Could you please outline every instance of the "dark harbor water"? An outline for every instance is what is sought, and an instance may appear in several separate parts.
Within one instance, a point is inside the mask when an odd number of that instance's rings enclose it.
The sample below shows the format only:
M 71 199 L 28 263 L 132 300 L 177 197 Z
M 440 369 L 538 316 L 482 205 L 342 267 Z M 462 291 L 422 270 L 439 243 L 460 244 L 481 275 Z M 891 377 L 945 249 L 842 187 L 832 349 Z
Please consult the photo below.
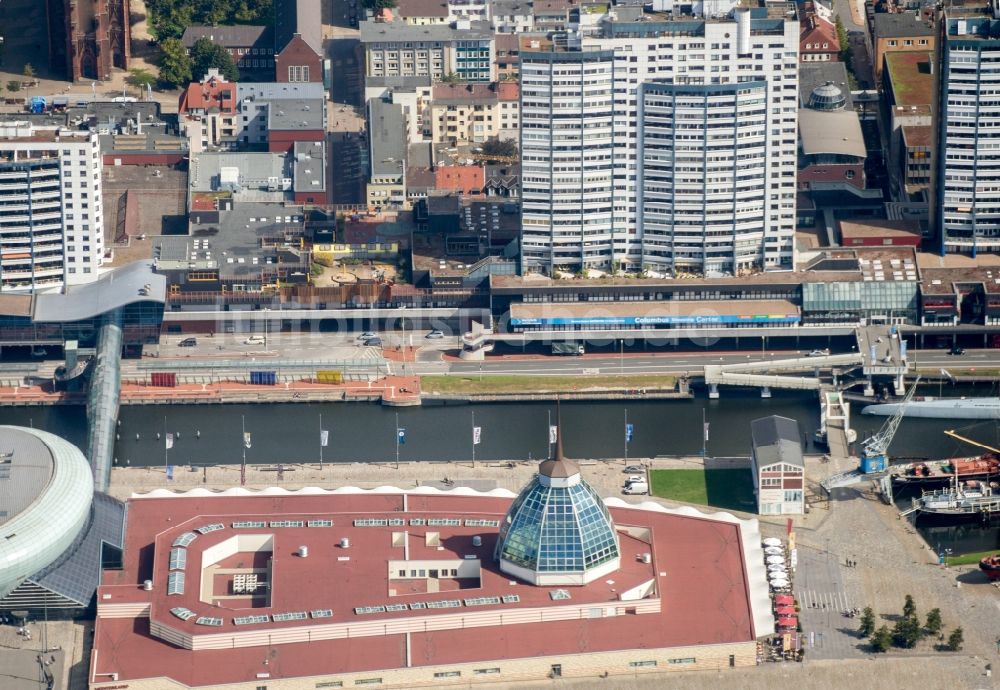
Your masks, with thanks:
M 541 458 L 547 451 L 547 425 L 556 421 L 556 406 L 548 403 L 500 403 L 391 409 L 372 403 L 290 404 L 266 405 L 186 405 L 122 407 L 115 455 L 120 466 L 175 465 L 232 464 L 243 460 L 243 426 L 253 439 L 245 459 L 252 464 L 315 462 L 320 458 L 320 423 L 331 435 L 322 457 L 326 462 L 391 461 L 396 457 L 395 426 L 405 429 L 405 443 L 398 448 L 400 461 L 469 460 L 472 456 L 472 426 L 482 428 L 481 444 L 474 449 L 477 461 Z M 599 459 L 625 457 L 625 421 L 635 426 L 627 454 L 631 458 L 701 454 L 703 414 L 710 427 L 709 456 L 746 456 L 750 449 L 750 421 L 773 413 L 798 420 L 809 453 L 823 452 L 811 440 L 820 418 L 815 394 L 777 392 L 768 400 L 753 392 L 724 391 L 721 400 L 708 400 L 703 396 L 693 400 L 565 402 L 561 407 L 564 443 L 568 457 Z M 895 458 L 973 456 L 978 450 L 943 435 L 944 430 L 953 429 L 980 442 L 1000 447 L 1000 429 L 994 421 L 904 419 L 890 450 Z M 30 425 L 56 433 L 83 448 L 86 443 L 86 421 L 83 406 L 0 408 L 0 423 Z M 929 544 L 959 552 L 1000 548 L 1000 527 L 975 524 L 932 528 L 917 523 Z M 860 415 L 861 404 L 852 404 L 852 424 L 861 439 L 880 429 L 886 418 Z M 175 434 L 175 444 L 165 459 L 164 432 Z

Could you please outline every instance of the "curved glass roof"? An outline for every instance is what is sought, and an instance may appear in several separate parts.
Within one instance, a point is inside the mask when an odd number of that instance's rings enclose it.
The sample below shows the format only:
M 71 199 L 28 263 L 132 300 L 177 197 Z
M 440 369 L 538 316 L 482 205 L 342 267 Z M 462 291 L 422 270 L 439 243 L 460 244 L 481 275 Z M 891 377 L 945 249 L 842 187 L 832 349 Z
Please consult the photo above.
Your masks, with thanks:
M 0 426 L 0 446 L 13 449 L 8 480 L 15 487 L 27 481 L 34 487 L 32 500 L 0 526 L 0 597 L 6 596 L 25 578 L 42 570 L 61 557 L 75 541 L 88 521 L 93 497 L 93 479 L 89 464 L 79 449 L 55 435 L 38 430 L 11 426 Z M 44 484 L 38 485 L 31 474 L 18 471 L 40 463 L 51 463 L 51 473 Z

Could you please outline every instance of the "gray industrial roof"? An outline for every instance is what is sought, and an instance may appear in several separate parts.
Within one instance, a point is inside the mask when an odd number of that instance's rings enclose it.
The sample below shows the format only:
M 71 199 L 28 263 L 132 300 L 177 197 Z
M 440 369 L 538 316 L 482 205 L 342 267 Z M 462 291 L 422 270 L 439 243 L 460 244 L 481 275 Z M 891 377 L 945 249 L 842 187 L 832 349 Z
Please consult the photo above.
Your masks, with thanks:
M 219 212 L 219 220 L 192 225 L 191 234 L 182 236 L 163 236 L 156 239 L 154 252 L 157 257 L 157 267 L 160 271 L 218 268 L 221 277 L 259 276 L 262 270 L 271 264 L 276 264 L 276 256 L 279 252 L 269 240 L 266 247 L 262 240 L 301 235 L 304 218 L 301 206 L 289 206 L 279 203 L 237 203 L 231 209 Z
M 459 29 L 453 24 L 415 25 L 408 24 L 401 20 L 390 22 L 379 22 L 372 20 L 367 20 L 360 23 L 360 39 L 362 43 L 395 42 L 448 42 L 458 40 L 488 39 L 494 35 L 490 23 L 486 21 L 477 21 L 469 22 L 469 28 Z
M 67 287 L 63 293 L 44 293 L 36 295 L 32 318 L 37 322 L 67 322 L 87 319 L 136 302 L 149 301 L 164 303 L 166 295 L 166 282 L 165 277 L 154 273 L 152 263 L 139 261 L 115 269 L 103 275 L 94 282 Z
M 373 175 L 403 174 L 401 169 L 406 155 L 406 126 L 402 105 L 389 103 L 378 98 L 369 102 L 369 128 L 371 140 L 371 166 Z
M 324 142 L 296 142 L 293 149 L 294 159 L 294 192 L 324 192 L 326 187 L 326 162 Z
M 832 111 L 820 111 L 806 108 L 799 111 L 799 128 L 802 151 L 805 155 L 814 155 L 827 154 L 851 156 L 864 159 L 867 154 L 858 114 L 854 110 Z
M 235 25 L 233 26 L 190 26 L 186 28 L 181 39 L 182 44 L 189 49 L 193 46 L 196 41 L 204 37 L 209 38 L 213 43 L 226 47 L 237 47 L 252 46 L 256 44 L 272 44 L 272 28 L 268 26 Z
M 241 101 L 247 98 L 258 100 L 299 99 L 325 99 L 324 84 L 316 82 L 277 83 L 273 82 L 238 82 L 237 87 L 237 100 Z
M 322 55 L 322 31 L 321 8 L 319 0 L 274 0 L 275 32 L 275 51 L 280 53 L 296 33 L 300 34 L 305 42 L 318 54 Z
M 808 62 L 799 64 L 799 99 L 801 108 L 808 106 L 813 90 L 829 82 L 833 82 L 840 88 L 846 98 L 846 109 L 852 109 L 853 105 L 845 63 L 841 62 Z
M 773 415 L 768 417 L 758 419 L 751 421 L 751 430 L 753 447 L 758 467 L 783 462 L 800 467 L 804 467 L 801 444 L 801 436 L 797 420 L 785 417 Z
M 284 99 L 268 104 L 267 129 L 272 130 L 325 130 L 325 101 L 322 97 L 315 99 Z
M 934 36 L 934 29 L 927 22 L 923 21 L 917 13 L 905 12 L 903 13 L 875 13 L 874 18 L 874 32 L 876 38 L 893 38 Z
M 291 179 L 291 167 L 284 153 L 259 152 L 255 153 L 239 152 L 203 152 L 190 158 L 189 187 L 192 192 L 206 192 L 219 191 L 221 187 L 220 175 L 223 168 L 237 168 L 239 184 L 244 189 L 255 190 L 268 188 L 269 180 L 278 178 L 280 191 L 280 179 Z

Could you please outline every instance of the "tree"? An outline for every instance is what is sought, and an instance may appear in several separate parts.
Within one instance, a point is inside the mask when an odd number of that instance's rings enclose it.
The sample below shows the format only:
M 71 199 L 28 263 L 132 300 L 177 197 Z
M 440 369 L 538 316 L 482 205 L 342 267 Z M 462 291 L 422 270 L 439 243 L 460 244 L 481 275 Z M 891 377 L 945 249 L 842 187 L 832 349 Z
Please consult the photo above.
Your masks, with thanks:
M 156 82 L 156 77 L 147 70 L 139 68 L 134 68 L 129 70 L 129 75 L 126 81 L 131 85 L 141 90 L 145 90 Z
M 362 6 L 367 9 L 377 12 L 382 9 L 391 9 L 396 7 L 396 0 L 362 0 Z
M 956 627 L 950 634 L 947 641 L 947 649 L 951 651 L 960 651 L 964 641 L 963 629 L 960 627 Z
M 233 58 L 223 46 L 215 44 L 207 38 L 203 37 L 197 40 L 191 49 L 192 73 L 193 81 L 200 81 L 207 74 L 208 70 L 213 68 L 218 69 L 220 73 L 226 80 L 236 82 L 239 78 L 239 73 Z
M 7 90 L 13 93 L 17 92 L 21 89 L 21 85 L 20 81 L 16 80 L 9 80 L 6 85 Z
M 29 81 L 34 81 L 37 73 L 34 67 L 29 63 L 25 63 L 22 73 L 25 78 Z
M 269 24 L 273 15 L 272 0 L 198 0 L 194 3 L 190 0 L 146 0 L 146 8 L 149 18 L 149 24 L 156 37 L 161 41 L 170 38 L 180 38 L 187 27 L 193 24 L 205 25 L 258 24 Z
M 462 82 L 461 77 L 457 73 L 453 72 L 448 72 L 441 77 L 440 82 L 448 84 L 457 84 Z
M 192 79 L 192 60 L 180 40 L 175 38 L 169 38 L 160 43 L 160 80 L 172 88 L 190 83 Z
M 940 609 L 939 608 L 935 608 L 928 612 L 926 621 L 925 628 L 929 634 L 938 634 L 941 630 L 943 626 Z
M 870 639 L 870 642 L 874 651 L 881 653 L 887 652 L 892 642 L 892 635 L 885 624 L 873 633 Z
M 905 597 L 903 612 L 903 618 L 916 618 L 916 607 L 912 595 L 908 594 Z
M 907 617 L 905 616 L 896 621 L 892 633 L 892 644 L 901 648 L 913 648 L 922 636 L 922 631 L 918 620 L 914 617 Z
M 835 27 L 836 33 L 840 47 L 839 56 L 841 61 L 850 69 L 853 57 L 851 51 L 849 37 L 839 14 L 835 20 Z
M 860 622 L 859 632 L 862 637 L 871 637 L 875 629 L 875 618 L 874 613 L 871 607 L 867 607 L 863 610 Z

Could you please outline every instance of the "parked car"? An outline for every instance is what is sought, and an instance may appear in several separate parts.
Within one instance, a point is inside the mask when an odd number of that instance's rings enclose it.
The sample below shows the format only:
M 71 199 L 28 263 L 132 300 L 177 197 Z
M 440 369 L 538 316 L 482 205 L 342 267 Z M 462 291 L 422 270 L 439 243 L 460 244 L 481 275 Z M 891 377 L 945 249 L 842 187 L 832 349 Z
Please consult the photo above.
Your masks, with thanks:
M 48 355 L 48 351 L 43 347 L 34 346 L 31 350 L 31 356 L 38 358 L 45 357 Z
M 189 337 L 181 340 L 178 344 L 179 347 L 193 347 L 197 345 L 197 339 L 194 337 Z
M 641 473 L 645 472 L 645 468 L 641 465 L 627 465 L 622 471 L 627 474 L 632 474 Z
M 424 338 L 431 339 L 441 339 L 445 337 L 442 331 L 436 329 L 429 332 Z
M 374 347 L 382 347 L 382 340 L 378 337 L 372 337 L 363 341 L 363 346 Z
M 366 331 L 356 337 L 359 340 L 365 340 L 377 337 L 377 333 Z
M 817 357 L 826 356 L 830 355 L 830 349 L 817 349 L 809 352 L 807 356 L 812 357 Z
M 628 486 L 634 483 L 642 482 L 646 481 L 644 477 L 639 475 L 632 475 L 627 478 L 625 482 L 625 486 Z
M 961 355 L 965 354 L 965 349 L 957 345 L 953 345 L 949 350 L 949 355 Z
M 248 345 L 265 344 L 265 337 L 257 335 L 252 335 L 244 340 L 244 344 Z

